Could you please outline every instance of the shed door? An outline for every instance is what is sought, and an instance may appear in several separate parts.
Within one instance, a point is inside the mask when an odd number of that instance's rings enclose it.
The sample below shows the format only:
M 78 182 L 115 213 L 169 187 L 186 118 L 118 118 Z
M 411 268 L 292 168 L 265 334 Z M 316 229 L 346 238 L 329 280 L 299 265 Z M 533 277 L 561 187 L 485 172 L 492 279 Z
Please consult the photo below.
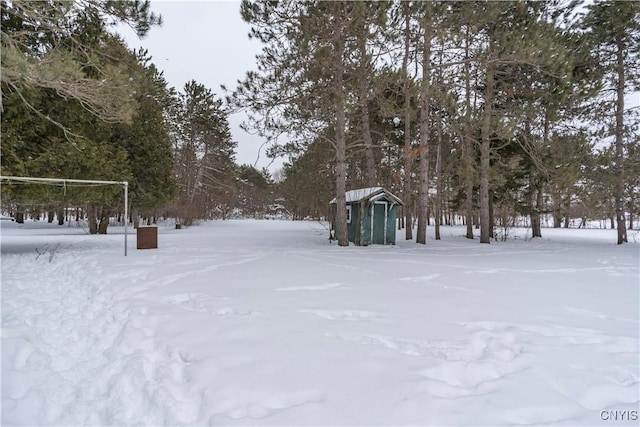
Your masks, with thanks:
M 372 206 L 373 211 L 372 226 L 372 244 L 386 244 L 385 234 L 386 230 L 386 222 L 388 211 L 388 204 L 385 202 L 375 202 Z

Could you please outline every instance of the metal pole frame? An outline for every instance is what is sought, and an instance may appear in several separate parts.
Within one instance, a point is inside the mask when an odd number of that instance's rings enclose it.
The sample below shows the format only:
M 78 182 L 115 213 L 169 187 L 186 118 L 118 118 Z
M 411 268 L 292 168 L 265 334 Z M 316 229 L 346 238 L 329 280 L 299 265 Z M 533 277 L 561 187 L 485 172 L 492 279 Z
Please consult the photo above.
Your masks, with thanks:
M 126 258 L 127 254 L 127 235 L 128 213 L 128 183 L 129 182 L 126 181 L 122 182 L 124 189 L 124 255 Z
M 62 183 L 64 186 L 67 183 L 94 184 L 115 185 L 122 185 L 124 189 L 124 256 L 127 256 L 127 234 L 128 212 L 128 181 L 116 181 L 94 180 L 68 179 L 46 178 L 25 177 L 11 176 L 0 176 L 0 180 L 11 180 L 24 182 L 45 183 Z

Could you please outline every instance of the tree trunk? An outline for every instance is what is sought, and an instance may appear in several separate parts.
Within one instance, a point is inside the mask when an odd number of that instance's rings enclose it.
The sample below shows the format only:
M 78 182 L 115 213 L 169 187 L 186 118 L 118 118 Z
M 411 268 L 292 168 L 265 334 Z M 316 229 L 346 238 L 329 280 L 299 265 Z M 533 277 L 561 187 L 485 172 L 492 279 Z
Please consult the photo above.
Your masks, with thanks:
M 55 214 L 53 209 L 49 210 L 48 209 L 47 216 L 47 222 L 49 223 L 53 223 Z
M 410 207 L 412 202 L 411 191 L 411 176 L 413 161 L 411 146 L 411 97 L 410 84 L 408 72 L 408 63 L 410 56 L 410 45 L 411 41 L 410 22 L 411 16 L 408 2 L 402 2 L 405 18 L 404 41 L 404 53 L 402 66 L 404 82 L 403 81 L 404 97 L 403 113 L 404 115 L 404 148 L 403 152 L 404 166 L 403 198 L 404 198 L 406 209 L 404 209 L 405 223 L 409 225 L 405 229 L 405 240 L 413 240 L 413 230 L 411 226 L 412 220 L 412 211 Z
M 481 131 L 482 135 L 480 167 L 480 224 L 481 230 L 480 243 L 489 243 L 493 232 L 490 222 L 489 178 L 490 168 L 490 152 L 491 130 L 492 107 L 494 95 L 494 63 L 490 58 L 487 63 L 486 84 L 484 98 L 484 103 L 483 122 Z M 492 32 L 491 30 L 489 37 L 490 53 L 493 47 Z
M 562 214 L 562 210 L 560 204 L 557 200 L 559 197 L 559 195 L 554 195 L 553 221 L 553 228 L 561 228 L 561 224 L 563 215 Z
M 542 202 L 542 190 L 541 185 L 537 182 L 538 180 L 534 176 L 533 172 L 530 176 L 531 198 L 531 213 L 530 215 L 532 231 L 532 238 L 542 237 L 541 230 L 541 221 L 540 214 Z
M 371 128 L 369 124 L 369 105 L 368 90 L 366 76 L 361 76 L 360 91 L 360 111 L 362 123 L 362 137 L 363 135 L 365 145 L 364 152 L 366 164 L 367 182 L 367 187 L 375 187 L 377 183 L 376 174 L 376 161 L 373 155 L 373 139 L 371 136 Z M 365 41 L 366 40 L 363 36 L 361 40 Z
M 627 204 L 629 216 L 628 217 L 628 230 L 633 230 L 634 224 L 634 212 L 636 211 L 635 196 L 635 188 L 632 187 L 634 186 L 630 186 L 627 197 L 628 197 L 628 206 Z
M 132 221 L 134 230 L 135 229 L 139 228 L 140 224 L 140 217 L 139 210 L 137 209 L 132 209 L 130 214 Z
M 58 225 L 64 225 L 65 217 L 65 209 L 64 207 L 60 207 L 57 213 Z
M 93 206 L 89 205 L 87 208 L 87 216 L 89 229 L 89 233 L 93 235 L 98 233 L 98 228 L 96 216 L 96 208 Z
M 24 214 L 22 211 L 18 210 L 15 215 L 15 219 L 16 223 L 24 224 Z
M 542 237 L 541 230 L 541 220 L 540 215 L 542 210 L 543 196 L 543 183 L 542 172 L 540 172 L 536 166 L 536 169 L 532 170 L 529 175 L 529 183 L 531 196 L 530 203 L 531 214 L 530 214 L 532 233 L 532 238 Z M 549 116 L 547 108 L 545 111 L 543 136 L 542 147 L 548 147 L 549 123 Z M 528 116 L 525 123 L 526 137 L 532 140 L 534 139 L 531 131 L 530 120 Z M 535 156 L 538 154 L 534 152 L 531 156 Z M 534 159 L 534 166 L 538 162 Z
M 107 234 L 107 228 L 109 224 L 109 213 L 108 209 L 104 208 L 101 211 L 100 219 L 98 229 L 98 234 Z
M 335 129 L 336 137 L 336 206 L 337 238 L 339 246 L 349 246 L 346 217 L 346 139 L 345 130 L 346 118 L 345 105 L 344 72 L 343 56 L 344 54 L 344 25 L 342 21 L 342 17 L 339 10 L 335 15 L 334 42 L 333 62 L 334 70 L 335 115 L 336 119 Z M 338 9 L 342 6 L 338 4 Z
M 431 14 L 429 3 L 425 3 L 427 9 L 423 18 L 424 36 L 422 63 L 422 87 L 420 93 L 420 159 L 419 163 L 420 167 L 420 177 L 419 198 L 418 205 L 419 205 L 416 243 L 422 244 L 426 244 L 426 238 L 428 211 L 429 169 L 429 137 L 430 88 L 431 68 L 430 63 L 431 51 L 432 29 Z
M 196 170 L 189 171 L 189 178 L 191 182 L 191 185 L 187 185 L 188 202 L 188 206 L 192 207 L 194 203 L 195 197 L 201 182 L 203 175 L 204 169 L 200 163 L 194 160 L 192 167 Z M 196 157 L 195 139 L 196 139 L 195 133 L 195 129 L 192 125 L 191 135 L 190 140 L 188 144 L 189 150 L 193 153 L 189 155 L 191 156 Z M 205 150 L 203 154 L 203 161 L 207 154 L 207 144 L 204 145 Z
M 367 176 L 367 182 L 369 187 L 373 187 L 377 185 L 376 169 L 375 164 L 375 159 L 373 149 L 371 145 L 367 145 L 365 149 L 366 170 Z M 370 136 L 369 138 L 365 137 L 364 139 L 369 139 L 369 143 L 368 141 L 367 144 L 372 144 Z
M 412 212 L 411 208 L 412 202 L 411 192 L 410 177 L 406 170 L 411 168 L 411 161 L 409 157 L 410 155 L 405 154 L 405 167 L 404 188 L 403 188 L 405 208 L 403 214 L 404 212 L 404 220 L 405 224 L 409 224 L 409 226 L 405 226 L 405 240 L 413 240 L 413 233 L 412 228 L 410 225 L 412 222 Z
M 441 240 L 440 232 L 440 228 L 442 220 L 442 144 L 442 117 L 440 113 L 439 115 L 437 123 L 437 139 L 436 170 L 436 190 L 435 213 L 435 240 Z
M 490 239 L 494 237 L 495 235 L 495 220 L 494 211 L 493 194 L 490 190 L 488 197 L 488 201 L 489 221 L 489 225 L 488 229 L 489 229 L 491 233 L 489 237 Z
M 367 37 L 362 36 L 359 40 L 359 47 L 361 59 L 360 74 L 360 96 L 359 96 L 361 115 L 362 129 L 365 146 L 366 178 L 368 187 L 373 187 L 377 185 L 375 162 L 373 150 L 373 140 L 371 135 L 369 115 L 368 102 L 369 98 L 368 93 L 368 79 L 370 74 L 369 69 L 369 59 L 367 55 L 366 46 Z M 367 34 L 368 30 L 365 23 L 363 30 L 363 34 Z
M 624 87 L 625 83 L 624 53 L 625 47 L 623 38 L 619 35 L 616 40 L 617 50 L 617 65 L 616 69 L 617 75 L 617 92 L 616 115 L 615 141 L 616 169 L 615 204 L 617 226 L 617 244 L 628 243 L 625 220 L 624 205 L 624 161 L 623 138 Z
M 471 90 L 470 85 L 471 75 L 469 57 L 469 46 L 470 42 L 469 27 L 467 24 L 466 28 L 465 47 L 465 58 L 467 61 L 465 64 L 465 123 L 464 156 L 465 184 L 466 234 L 466 238 L 470 239 L 474 239 L 473 228 L 473 204 L 474 174 L 474 146 L 472 137 L 471 96 Z
M 443 153 L 444 149 L 443 144 L 443 104 L 440 99 L 437 116 L 436 127 L 437 142 L 436 165 L 436 189 L 435 212 L 435 240 L 441 240 L 440 229 L 443 219 L 443 164 Z M 438 90 L 443 91 L 442 85 L 443 85 L 442 67 L 438 68 L 437 77 Z M 441 49 L 440 52 L 439 62 L 440 64 L 444 63 L 443 54 L 445 49 Z

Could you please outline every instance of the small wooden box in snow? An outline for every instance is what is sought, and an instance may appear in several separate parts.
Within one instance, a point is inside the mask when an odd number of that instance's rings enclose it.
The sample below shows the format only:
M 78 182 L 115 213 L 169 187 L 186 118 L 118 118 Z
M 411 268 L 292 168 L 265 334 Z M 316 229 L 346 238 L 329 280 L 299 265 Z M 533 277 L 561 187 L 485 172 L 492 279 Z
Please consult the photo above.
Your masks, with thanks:
M 156 249 L 158 246 L 158 234 L 156 226 L 151 226 L 147 227 L 137 227 L 137 249 Z

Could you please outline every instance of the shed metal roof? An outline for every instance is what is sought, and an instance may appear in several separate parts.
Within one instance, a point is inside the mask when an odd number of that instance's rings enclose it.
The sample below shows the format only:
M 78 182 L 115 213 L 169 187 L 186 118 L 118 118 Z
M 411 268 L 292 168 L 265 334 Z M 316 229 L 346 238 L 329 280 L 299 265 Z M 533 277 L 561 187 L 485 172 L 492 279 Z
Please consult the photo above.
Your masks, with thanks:
M 402 201 L 398 197 L 381 187 L 367 187 L 369 188 L 356 189 L 345 192 L 346 199 L 346 203 L 362 201 L 364 200 L 371 201 L 379 200 L 379 199 L 387 197 L 387 198 L 396 203 L 402 205 Z M 336 204 L 336 198 L 331 200 L 330 204 Z

